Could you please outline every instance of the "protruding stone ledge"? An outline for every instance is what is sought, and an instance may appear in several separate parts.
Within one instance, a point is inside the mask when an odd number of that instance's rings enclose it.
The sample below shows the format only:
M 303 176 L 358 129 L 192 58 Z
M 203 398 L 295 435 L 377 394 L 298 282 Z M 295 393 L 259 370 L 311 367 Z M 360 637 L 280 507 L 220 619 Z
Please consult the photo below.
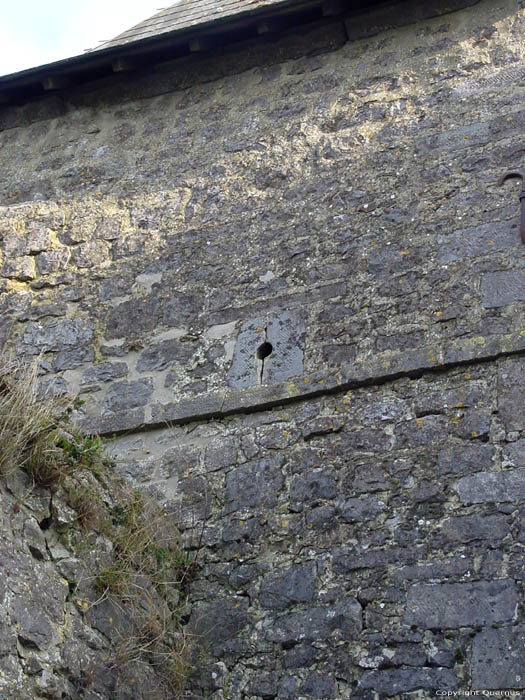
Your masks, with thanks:
M 107 435 L 158 428 L 170 424 L 181 424 L 193 421 L 224 417 L 232 414 L 254 412 L 317 396 L 369 385 L 374 385 L 402 377 L 414 377 L 424 372 L 445 369 L 459 365 L 495 360 L 499 357 L 525 352 L 525 330 L 511 334 L 473 337 L 454 341 L 445 345 L 432 346 L 395 353 L 387 352 L 342 366 L 331 372 L 300 376 L 280 383 L 240 389 L 230 389 L 165 404 L 158 403 L 149 406 L 151 413 L 149 417 L 140 410 L 105 417 L 87 418 L 82 422 L 82 427 L 91 432 Z

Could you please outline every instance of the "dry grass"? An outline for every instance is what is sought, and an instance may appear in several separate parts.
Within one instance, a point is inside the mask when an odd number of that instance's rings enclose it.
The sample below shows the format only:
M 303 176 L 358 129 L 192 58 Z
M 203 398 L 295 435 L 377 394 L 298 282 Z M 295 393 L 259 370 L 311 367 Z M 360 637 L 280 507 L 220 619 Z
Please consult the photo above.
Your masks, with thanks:
M 111 560 L 103 557 L 97 571 L 89 571 L 93 596 L 90 607 L 109 600 L 128 622 L 128 631 L 112 640 L 115 666 L 120 668 L 148 664 L 155 669 L 159 682 L 155 698 L 179 698 L 189 673 L 190 646 L 184 634 L 181 622 L 187 589 L 195 570 L 195 563 L 189 560 L 181 546 L 179 533 L 160 507 L 132 489 L 115 475 L 99 438 L 84 435 L 68 422 L 73 402 L 62 397 L 40 397 L 38 389 L 38 361 L 29 368 L 0 359 L 0 474 L 21 468 L 30 475 L 35 485 L 56 490 L 60 485 L 59 494 L 79 514 L 70 534 L 62 533 L 71 542 L 101 535 L 112 544 Z
M 62 458 L 62 452 L 58 444 L 59 434 L 56 418 L 68 408 L 68 402 L 61 398 L 38 399 L 38 362 L 29 367 L 22 367 L 16 363 L 0 359 L 0 473 L 22 467 L 34 474 L 37 481 L 44 484 L 58 480 L 62 477 L 65 467 Z

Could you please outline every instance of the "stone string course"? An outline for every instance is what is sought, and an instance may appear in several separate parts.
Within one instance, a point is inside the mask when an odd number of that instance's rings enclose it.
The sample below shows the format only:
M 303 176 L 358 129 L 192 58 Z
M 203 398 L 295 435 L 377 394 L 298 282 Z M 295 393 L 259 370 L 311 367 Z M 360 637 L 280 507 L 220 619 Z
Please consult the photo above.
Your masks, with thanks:
M 505 170 L 523 166 L 525 16 L 518 0 L 404 3 L 403 11 L 379 10 L 342 19 L 326 19 L 291 32 L 86 85 L 0 110 L 0 343 L 26 360 L 41 355 L 42 392 L 78 394 L 85 401 L 78 416 L 87 428 L 117 435 L 113 448 L 121 471 L 161 499 L 174 515 L 203 567 L 194 585 L 191 624 L 202 647 L 190 697 L 237 700 L 279 698 L 428 698 L 438 690 L 524 689 L 523 563 L 524 445 L 525 256 L 520 240 L 518 188 L 496 183 Z M 256 350 L 266 341 L 275 348 L 267 358 L 257 359 Z

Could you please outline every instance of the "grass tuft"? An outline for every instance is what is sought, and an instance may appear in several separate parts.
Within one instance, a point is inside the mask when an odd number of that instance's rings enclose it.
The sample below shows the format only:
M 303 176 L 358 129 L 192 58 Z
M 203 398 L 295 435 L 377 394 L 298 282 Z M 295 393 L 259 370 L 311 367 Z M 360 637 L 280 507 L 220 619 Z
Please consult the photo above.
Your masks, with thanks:
M 160 507 L 116 476 L 99 438 L 83 434 L 69 421 L 75 402 L 63 397 L 41 397 L 38 388 L 38 361 L 29 368 L 0 359 L 0 472 L 5 474 L 17 469 L 25 470 L 35 485 L 51 489 L 54 499 L 61 500 L 76 512 L 77 516 L 69 531 L 57 527 L 67 544 L 75 547 L 78 558 L 85 557 L 87 574 L 82 581 L 70 581 L 70 594 L 76 598 L 82 583 L 89 582 L 82 590 L 88 611 L 104 602 L 119 611 L 126 624 L 123 631 L 116 630 L 112 640 L 115 669 L 138 668 L 142 663 L 153 667 L 159 679 L 154 698 L 179 698 L 190 672 L 190 645 L 180 621 L 185 618 L 185 597 L 198 565 L 182 549 L 179 533 Z M 99 558 L 90 549 L 102 540 L 111 545 Z

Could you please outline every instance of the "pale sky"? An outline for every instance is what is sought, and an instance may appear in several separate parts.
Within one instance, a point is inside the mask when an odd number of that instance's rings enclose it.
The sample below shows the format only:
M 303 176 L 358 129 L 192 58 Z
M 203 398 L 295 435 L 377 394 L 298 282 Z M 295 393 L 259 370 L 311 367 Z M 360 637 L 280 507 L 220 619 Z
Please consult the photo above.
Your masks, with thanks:
M 154 14 L 159 10 L 174 4 L 176 0 L 89 0 L 82 2 L 78 0 L 2 0 L 0 11 L 0 75 L 4 75 L 83 53 L 85 49 L 94 48 L 102 41 L 108 40 Z

